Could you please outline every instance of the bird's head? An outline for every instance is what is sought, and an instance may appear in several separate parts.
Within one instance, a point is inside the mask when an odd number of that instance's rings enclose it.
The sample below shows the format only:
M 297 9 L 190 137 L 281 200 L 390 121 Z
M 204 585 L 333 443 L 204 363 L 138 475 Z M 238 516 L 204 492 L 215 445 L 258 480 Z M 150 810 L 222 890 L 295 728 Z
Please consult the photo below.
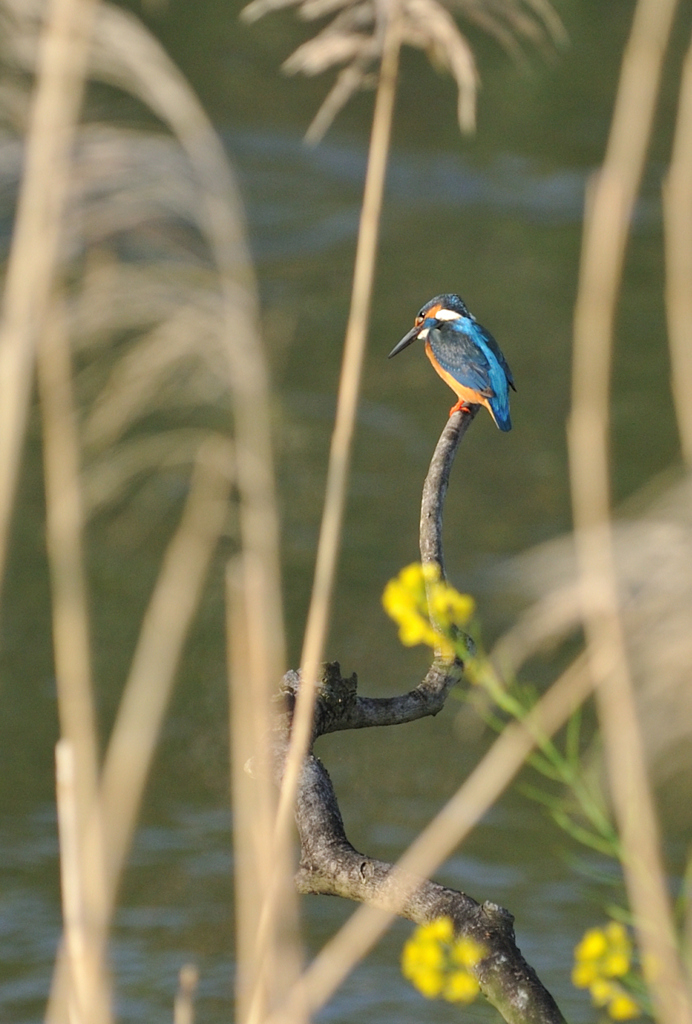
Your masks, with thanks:
M 388 358 L 393 357 L 418 339 L 425 340 L 429 332 L 436 324 L 457 319 L 461 317 L 471 318 L 471 316 L 465 304 L 458 294 L 446 293 L 435 297 L 421 307 L 414 321 L 414 326 L 401 340 L 390 353 Z

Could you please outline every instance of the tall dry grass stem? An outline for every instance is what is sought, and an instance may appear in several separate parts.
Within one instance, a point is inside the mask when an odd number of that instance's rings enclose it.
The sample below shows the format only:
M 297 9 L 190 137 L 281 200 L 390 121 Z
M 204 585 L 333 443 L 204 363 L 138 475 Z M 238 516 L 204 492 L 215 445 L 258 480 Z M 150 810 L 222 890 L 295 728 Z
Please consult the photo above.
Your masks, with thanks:
M 199 970 L 194 964 L 185 964 L 179 971 L 179 984 L 174 1003 L 173 1024 L 194 1024 L 194 999 L 199 980 Z
M 167 548 L 158 579 L 143 620 L 140 635 L 105 758 L 95 813 L 90 818 L 85 835 L 88 850 L 96 846 L 98 834 L 103 836 L 104 887 L 102 916 L 98 933 L 105 941 L 145 786 L 184 645 L 197 607 L 210 561 L 225 524 L 231 480 L 229 462 L 230 445 L 224 440 L 211 439 L 202 446 L 193 473 L 190 491 L 179 526 Z M 49 1024 L 63 1024 L 66 1014 L 65 955 L 58 958 L 46 1018 Z
M 277 843 L 286 844 L 288 840 L 300 768 L 306 752 L 312 723 L 316 683 L 325 645 L 332 600 L 346 497 L 352 445 L 372 297 L 381 211 L 395 97 L 400 45 L 397 0 L 392 0 L 386 25 L 384 48 L 374 112 L 356 253 L 350 311 L 346 331 L 334 429 L 331 443 L 324 506 L 317 553 L 315 573 L 301 659 L 301 686 L 293 721 L 291 744 L 282 784 L 277 821 Z
M 10 525 L 27 417 L 36 344 L 47 311 L 59 253 L 63 215 L 69 187 L 70 162 L 81 99 L 96 0 L 48 0 L 38 54 L 35 87 L 25 148 L 25 162 L 7 268 L 0 326 L 0 586 L 5 573 Z
M 308 746 L 314 706 L 315 688 L 327 634 L 345 505 L 352 444 L 372 296 L 380 218 L 395 96 L 400 43 L 397 7 L 395 0 L 389 10 L 385 32 L 384 50 L 375 105 L 355 262 L 350 312 L 347 325 L 335 423 L 330 450 L 323 515 L 318 545 L 315 573 L 301 660 L 301 670 L 303 681 L 294 716 L 291 742 L 284 773 L 274 833 L 274 868 L 260 917 L 258 959 L 263 960 L 268 939 L 278 928 L 281 885 L 281 867 L 289 859 L 292 821 L 300 768 Z M 290 1003 L 297 1015 L 300 1011 L 300 1001 Z
M 111 1020 L 110 990 L 106 983 L 102 941 L 94 941 L 91 910 L 89 906 L 85 886 L 88 880 L 83 861 L 83 832 L 80 827 L 78 809 L 78 768 L 73 742 L 67 739 L 60 739 L 55 747 L 56 779 L 56 797 L 60 859 L 60 870 L 65 956 L 69 978 L 67 999 L 69 1024 L 89 1024 L 93 1022 L 105 1022 Z
M 266 875 L 270 845 L 263 846 L 259 841 L 263 834 L 272 836 L 275 806 L 266 793 L 266 770 L 255 781 L 251 776 L 253 757 L 267 764 L 266 737 L 262 738 L 258 749 L 255 744 L 256 721 L 254 696 L 248 684 L 247 669 L 249 656 L 242 555 L 236 560 L 228 564 L 226 574 L 226 606 L 229 697 L 229 723 L 231 766 L 231 800 L 233 819 L 234 876 L 236 949 L 235 953 L 236 971 L 235 992 L 237 1021 L 244 1022 L 248 1020 L 251 998 L 260 988 L 257 960 L 254 955 L 257 937 L 257 911 L 262 903 L 262 882 Z
M 257 679 L 249 669 L 251 647 L 245 603 L 248 590 L 258 584 L 251 579 L 258 566 L 241 553 L 228 567 L 226 578 L 228 637 L 229 689 L 235 889 L 236 949 L 236 1017 L 238 1021 L 262 1020 L 277 1004 L 277 994 L 283 994 L 298 975 L 300 967 L 300 948 L 297 935 L 286 936 L 284 928 L 291 926 L 292 917 L 277 921 L 276 929 L 261 936 L 262 923 L 258 912 L 273 877 L 272 839 L 276 808 L 276 798 L 272 767 L 272 737 L 262 706 L 252 688 Z M 289 891 L 278 894 L 279 911 L 287 898 L 294 898 L 292 883 Z
M 227 441 L 220 439 L 209 439 L 201 448 L 193 472 L 189 493 L 178 529 L 169 543 L 156 584 L 143 619 L 140 635 L 105 757 L 100 792 L 104 829 L 106 871 L 109 905 L 112 909 L 154 753 L 185 642 L 197 609 L 211 559 L 226 522 L 232 468 Z
M 676 0 L 639 0 L 624 57 L 604 165 L 591 184 L 587 205 L 574 330 L 573 396 L 568 435 L 573 509 L 589 667 L 595 683 L 610 789 L 623 847 L 625 880 L 644 962 L 651 966 L 648 978 L 657 1019 L 664 1024 L 691 1024 L 692 1011 L 680 962 L 659 843 L 658 825 L 646 768 L 622 626 L 611 528 L 608 447 L 610 383 L 614 320 L 627 238 L 651 132 L 664 56 L 676 7 Z
M 585 657 L 581 655 L 538 703 L 521 723 L 512 723 L 506 727 L 485 756 L 460 788 L 405 852 L 393 870 L 410 876 L 429 877 L 471 831 L 511 782 L 537 744 L 557 731 L 592 692 L 593 682 L 587 670 Z M 290 995 L 287 1010 L 295 1003 L 306 1006 L 311 1014 L 320 1009 L 356 965 L 386 931 L 394 918 L 394 911 L 385 911 L 371 905 L 362 905 L 313 960 Z M 283 1014 L 277 1012 L 266 1024 L 282 1024 Z M 401 905 L 411 889 L 404 884 L 401 889 Z
M 42 429 L 46 504 L 46 536 L 52 595 L 53 637 L 59 716 L 62 737 L 71 742 L 76 765 L 78 816 L 82 829 L 96 796 L 99 764 L 97 732 L 92 683 L 87 591 L 82 552 L 83 515 L 80 482 L 79 440 L 72 391 L 72 369 L 63 301 L 55 299 L 37 350 L 37 375 Z
M 256 959 L 260 965 L 269 955 L 269 946 L 280 925 L 280 907 L 286 863 L 290 860 L 290 836 L 300 768 L 307 750 L 312 723 L 316 684 L 327 635 L 346 498 L 352 444 L 373 289 L 380 219 L 395 97 L 400 45 L 400 14 L 397 0 L 390 1 L 385 21 L 382 59 L 376 97 L 356 252 L 350 310 L 346 331 L 334 429 L 331 443 L 323 512 L 312 592 L 301 659 L 301 673 L 304 683 L 300 691 L 293 721 L 291 740 L 280 793 L 273 844 L 274 867 L 261 911 L 257 935 Z M 261 1019 L 258 988 L 251 1006 L 251 1023 Z M 303 1010 L 300 999 L 290 1002 L 293 1019 L 301 1021 Z M 267 978 L 271 973 L 266 966 L 257 969 Z
M 72 933 L 80 935 L 89 953 L 89 988 L 80 983 L 81 973 L 72 969 L 71 1001 L 78 1000 L 82 1020 L 109 1021 L 111 1000 L 105 963 L 105 885 L 101 821 L 97 797 L 98 775 L 98 738 L 92 686 L 87 592 L 82 553 L 83 516 L 80 483 L 79 441 L 72 392 L 72 372 L 64 304 L 58 297 L 53 302 L 37 348 L 37 370 L 42 426 L 46 507 L 46 539 L 51 583 L 54 656 L 60 730 L 65 745 L 56 765 L 70 781 L 57 785 L 65 800 L 66 830 L 62 849 L 70 855 L 69 866 L 63 865 L 68 881 L 77 877 L 69 892 L 79 890 L 79 929 Z M 82 962 L 83 956 L 76 958 L 66 921 L 66 942 L 71 965 Z
M 692 467 L 692 404 L 689 399 L 692 392 L 692 46 L 690 46 L 683 64 L 677 116 L 670 168 L 663 188 L 664 233 L 666 265 L 666 307 L 672 374 L 672 388 L 683 457 L 688 467 Z

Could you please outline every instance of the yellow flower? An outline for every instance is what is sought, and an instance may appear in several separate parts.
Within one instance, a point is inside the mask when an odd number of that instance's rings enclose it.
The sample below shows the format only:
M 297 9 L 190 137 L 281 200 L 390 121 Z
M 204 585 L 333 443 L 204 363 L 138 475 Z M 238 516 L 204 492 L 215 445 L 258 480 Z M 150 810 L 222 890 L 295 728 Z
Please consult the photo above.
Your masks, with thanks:
M 402 956 L 402 971 L 406 977 L 412 978 L 419 972 L 426 971 L 441 971 L 445 962 L 444 953 L 439 945 L 431 942 L 418 942 L 413 944 L 409 942 L 404 948 Z
M 447 917 L 441 917 L 425 925 L 420 926 L 417 930 L 416 934 L 420 940 L 435 941 L 443 943 L 448 943 L 452 941 L 454 936 L 453 925 L 451 918 Z
M 628 1020 L 640 1015 L 641 1010 L 638 1004 L 614 978 L 623 977 L 629 972 L 632 956 L 632 944 L 626 929 L 621 923 L 612 921 L 603 928 L 588 929 L 574 951 L 575 962 L 571 978 L 575 987 L 589 989 L 594 1005 L 607 1008 L 607 1012 L 613 1020 Z
M 599 1007 L 605 1006 L 614 998 L 618 995 L 617 989 L 612 982 L 602 978 L 598 978 L 590 985 L 590 991 L 594 1005 Z
M 624 926 L 617 922 L 611 922 L 602 929 L 596 928 L 587 930 L 574 952 L 575 960 L 575 968 L 582 967 L 577 973 L 583 980 L 581 986 L 575 981 L 576 987 L 586 987 L 589 983 L 589 968 L 598 975 L 606 977 L 623 977 L 628 971 L 631 963 L 632 949 L 631 942 Z
M 486 953 L 485 948 L 473 939 L 469 937 L 462 937 L 454 943 L 451 953 L 453 962 L 467 968 L 474 967 L 482 960 Z
M 410 979 L 418 990 L 424 997 L 432 999 L 440 996 L 445 986 L 444 976 L 441 971 L 426 970 L 424 969 L 416 973 L 415 977 Z
M 587 930 L 582 939 L 575 949 L 574 956 L 577 961 L 590 961 L 597 960 L 606 953 L 608 946 L 607 940 L 604 931 L 600 929 L 595 928 Z
M 451 617 L 457 625 L 467 623 L 475 612 L 475 601 L 470 595 L 462 594 L 450 587 L 448 589 L 447 598 Z
M 607 1007 L 608 1015 L 614 1020 L 631 1020 L 641 1015 L 641 1009 L 636 1001 L 616 982 L 611 982 L 601 979 L 591 987 L 592 1000 L 596 1006 Z
M 421 566 L 421 571 L 422 577 L 426 583 L 433 583 L 439 580 L 441 574 L 439 565 L 434 562 L 428 562 Z
M 478 983 L 472 975 L 464 971 L 457 971 L 449 977 L 445 985 L 443 993 L 445 999 L 451 1002 L 457 1002 L 470 1003 L 475 999 L 480 990 Z
M 630 940 L 625 926 L 621 922 L 611 921 L 605 927 L 604 932 L 610 944 L 615 945 L 620 945 L 630 948 Z
M 580 988 L 587 988 L 595 981 L 598 976 L 598 972 L 593 963 L 576 963 L 572 972 L 572 982 L 575 987 Z
M 430 625 L 421 617 L 415 613 L 400 618 L 400 623 L 399 636 L 402 643 L 406 646 L 413 646 L 422 643 L 428 643 L 431 630 Z
M 623 991 L 612 1000 L 608 1008 L 608 1013 L 613 1020 L 620 1021 L 630 1020 L 640 1016 L 641 1010 L 636 1001 Z
M 417 927 L 405 944 L 402 953 L 402 973 L 426 998 L 440 997 L 453 1002 L 471 1002 L 480 991 L 478 983 L 469 971 L 485 954 L 484 948 L 470 938 L 461 937 L 455 940 L 452 920 L 447 916 Z
M 399 638 L 405 646 L 425 644 L 451 658 L 455 652 L 458 629 L 468 622 L 476 607 L 471 596 L 461 594 L 440 578 L 440 568 L 434 563 L 414 563 L 401 570 L 398 576 L 386 584 L 381 601 L 387 613 L 399 625 Z
M 606 977 L 619 977 L 624 976 L 628 972 L 630 964 L 630 959 L 623 951 L 614 951 L 607 954 L 603 959 L 603 965 L 602 969 L 603 973 Z

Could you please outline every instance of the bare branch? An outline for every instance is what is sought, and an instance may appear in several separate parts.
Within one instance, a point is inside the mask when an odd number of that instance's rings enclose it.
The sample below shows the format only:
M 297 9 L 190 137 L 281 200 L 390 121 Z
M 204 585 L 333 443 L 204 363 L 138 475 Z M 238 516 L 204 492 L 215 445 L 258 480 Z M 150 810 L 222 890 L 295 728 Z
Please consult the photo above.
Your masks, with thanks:
M 419 538 L 421 558 L 423 564 L 432 563 L 437 564 L 443 576 L 445 572 L 442 539 L 442 524 L 443 508 L 452 464 L 460 442 L 478 411 L 479 406 L 474 406 L 467 411 L 459 411 L 449 418 L 437 443 L 424 484 L 422 497 Z
M 423 680 L 416 688 L 405 694 L 389 698 L 366 698 L 357 696 L 357 677 L 355 673 L 347 679 L 341 676 L 339 663 L 327 663 L 319 688 L 313 723 L 313 742 L 321 735 L 346 730 L 402 724 L 437 714 L 443 707 L 450 688 L 461 679 L 462 664 L 457 660 L 451 663 L 436 659 Z M 283 677 L 281 690 L 288 713 L 292 715 L 301 681 L 300 673 L 292 670 Z
M 463 667 L 458 658 L 450 661 L 437 657 L 422 682 L 413 690 L 397 697 L 378 699 L 358 697 L 356 675 L 343 678 L 338 663 L 328 664 L 315 694 L 311 739 L 300 769 L 297 788 L 296 819 L 302 854 L 295 884 L 300 893 L 337 895 L 423 924 L 444 916 L 451 917 L 456 934 L 476 940 L 487 952 L 474 971 L 482 990 L 509 1024 L 564 1024 L 561 1012 L 531 966 L 526 963 L 515 943 L 512 914 L 491 902 L 479 903 L 467 894 L 448 889 L 409 870 L 368 857 L 355 849 L 347 838 L 337 800 L 328 772 L 312 751 L 315 740 L 322 735 L 342 730 L 400 724 L 440 712 L 452 685 L 460 679 Z M 437 564 L 443 572 L 442 513 L 452 464 L 462 437 L 479 409 L 474 407 L 449 417 L 434 451 L 423 491 L 420 540 L 422 560 Z M 283 777 L 291 736 L 294 714 L 301 685 L 300 672 L 291 671 L 283 678 L 280 695 L 285 710 L 277 725 L 274 747 L 275 771 L 279 782 Z M 509 740 L 517 740 L 522 750 L 515 764 L 519 765 L 535 741 L 531 732 L 518 724 Z M 295 998 L 302 998 L 315 1010 L 321 1003 L 307 997 L 299 982 Z M 563 691 L 559 694 L 561 714 L 566 706 Z M 322 986 L 324 999 L 334 986 Z

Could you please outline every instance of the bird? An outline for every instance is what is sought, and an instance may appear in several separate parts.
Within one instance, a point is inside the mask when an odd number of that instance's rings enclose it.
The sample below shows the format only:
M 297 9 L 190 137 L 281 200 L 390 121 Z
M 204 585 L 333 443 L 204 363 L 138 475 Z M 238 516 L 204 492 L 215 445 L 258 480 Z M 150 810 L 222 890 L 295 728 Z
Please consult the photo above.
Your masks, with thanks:
M 445 293 L 436 296 L 421 307 L 415 319 L 414 326 L 388 354 L 390 359 L 417 340 L 424 340 L 426 354 L 438 374 L 457 395 L 458 401 L 450 410 L 450 416 L 456 411 L 468 409 L 468 405 L 484 405 L 501 431 L 510 431 L 509 387 L 516 391 L 511 370 L 494 337 L 476 320 L 458 294 Z

